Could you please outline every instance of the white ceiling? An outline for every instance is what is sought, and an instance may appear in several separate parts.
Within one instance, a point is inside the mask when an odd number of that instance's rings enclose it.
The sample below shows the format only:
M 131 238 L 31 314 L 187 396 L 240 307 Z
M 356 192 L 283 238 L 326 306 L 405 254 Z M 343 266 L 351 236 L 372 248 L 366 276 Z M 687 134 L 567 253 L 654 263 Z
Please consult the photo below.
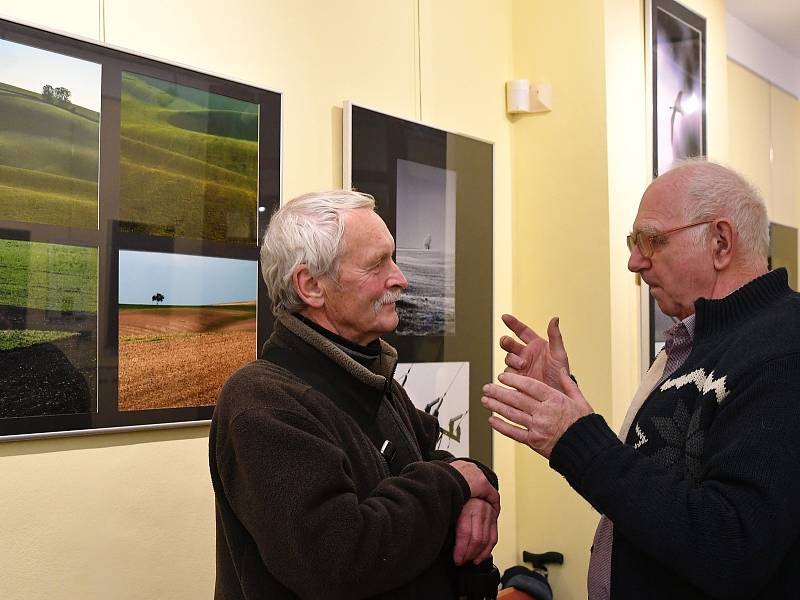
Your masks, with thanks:
M 727 0 L 726 7 L 729 13 L 755 30 L 791 54 L 796 58 L 800 60 L 800 0 Z

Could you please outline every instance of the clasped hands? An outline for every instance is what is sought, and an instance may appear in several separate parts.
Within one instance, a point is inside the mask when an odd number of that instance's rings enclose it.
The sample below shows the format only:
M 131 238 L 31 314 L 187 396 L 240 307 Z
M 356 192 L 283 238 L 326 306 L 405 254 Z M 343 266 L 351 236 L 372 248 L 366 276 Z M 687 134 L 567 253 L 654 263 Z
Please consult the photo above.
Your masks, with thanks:
M 511 315 L 502 315 L 503 321 L 522 343 L 509 336 L 500 337 L 500 345 L 507 353 L 505 361 L 507 368 L 497 377 L 502 385 L 488 384 L 484 386 L 481 402 L 484 407 L 496 414 L 489 418 L 490 426 L 503 435 L 527 445 L 545 458 L 549 459 L 554 446 L 569 427 L 581 417 L 593 413 L 592 409 L 569 374 L 569 362 L 559 327 L 559 320 L 555 316 L 549 323 L 547 330 L 548 340 L 544 339 L 524 323 Z
M 478 564 L 489 558 L 498 538 L 497 521 L 500 510 L 500 496 L 481 470 L 472 462 L 461 460 L 455 460 L 449 464 L 465 478 L 470 490 L 470 498 L 463 506 L 456 523 L 453 557 L 455 564 L 460 565 L 470 562 Z

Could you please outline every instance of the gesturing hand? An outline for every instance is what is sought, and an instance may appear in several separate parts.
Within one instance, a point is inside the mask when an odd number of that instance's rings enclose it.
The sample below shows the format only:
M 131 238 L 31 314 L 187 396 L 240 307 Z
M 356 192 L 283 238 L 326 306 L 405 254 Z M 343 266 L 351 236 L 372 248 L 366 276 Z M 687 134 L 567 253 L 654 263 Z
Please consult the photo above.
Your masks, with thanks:
M 593 412 L 577 386 L 570 378 L 567 371 L 563 369 L 559 373 L 560 387 L 565 393 L 535 379 L 513 373 L 503 373 L 498 376 L 499 381 L 508 387 L 492 384 L 484 385 L 481 402 L 484 407 L 509 421 L 505 421 L 496 416 L 490 417 L 489 423 L 496 431 L 528 446 L 549 460 L 554 446 L 568 428 L 580 418 Z
M 500 340 L 500 347 L 507 352 L 505 362 L 507 366 L 505 372 L 523 375 L 544 382 L 549 386 L 563 392 L 560 382 L 560 371 L 565 368 L 569 373 L 569 362 L 559 327 L 559 320 L 557 316 L 550 320 L 547 330 L 548 341 L 541 337 L 527 325 L 512 315 L 503 314 L 502 319 L 506 325 L 523 343 L 518 342 L 510 336 L 502 336 Z
M 471 497 L 464 505 L 457 521 L 455 542 L 453 557 L 455 564 L 460 565 L 470 561 L 477 564 L 489 558 L 498 538 L 497 525 L 498 514 L 490 504 L 483 500 Z

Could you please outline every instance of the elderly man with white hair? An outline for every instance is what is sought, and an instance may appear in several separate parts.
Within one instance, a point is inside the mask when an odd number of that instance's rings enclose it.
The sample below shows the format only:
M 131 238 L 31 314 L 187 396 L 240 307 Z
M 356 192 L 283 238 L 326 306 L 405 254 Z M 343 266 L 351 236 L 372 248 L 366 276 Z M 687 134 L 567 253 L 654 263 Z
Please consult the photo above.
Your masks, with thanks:
M 800 296 L 788 287 L 786 270 L 767 271 L 768 223 L 765 207 L 757 192 L 741 176 L 718 164 L 691 160 L 658 177 L 645 191 L 627 243 L 631 251 L 628 268 L 642 277 L 662 311 L 678 321 L 668 332 L 666 347 L 645 377 L 625 419 L 620 439 L 592 409 L 569 374 L 569 363 L 556 318 L 550 323 L 547 341 L 509 314 L 503 318 L 523 343 L 504 335 L 500 345 L 508 352 L 506 373 L 484 388 L 483 405 L 509 420 L 490 417 L 493 428 L 541 454 L 603 516 L 595 536 L 588 581 L 589 600 L 732 598 L 784 599 L 800 597 Z
M 496 476 L 484 465 L 434 449 L 439 435 L 437 419 L 416 409 L 393 377 L 398 353 L 379 337 L 394 330 L 399 322 L 395 304 L 408 283 L 393 259 L 394 241 L 368 195 L 344 190 L 304 195 L 287 203 L 273 215 L 261 248 L 262 271 L 276 314 L 275 328 L 259 359 L 234 374 L 222 389 L 213 417 L 210 439 L 210 465 L 216 500 L 217 532 L 217 600 L 245 599 L 336 598 L 435 599 L 457 597 L 457 565 L 485 562 L 497 540 L 497 519 L 500 508 Z

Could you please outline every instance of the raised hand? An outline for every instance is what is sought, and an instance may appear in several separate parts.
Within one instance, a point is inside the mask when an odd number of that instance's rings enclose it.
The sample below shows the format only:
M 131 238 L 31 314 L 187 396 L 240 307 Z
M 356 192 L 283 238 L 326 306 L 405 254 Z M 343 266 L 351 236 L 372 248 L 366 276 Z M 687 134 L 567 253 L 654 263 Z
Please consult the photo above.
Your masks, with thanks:
M 504 314 L 501 318 L 506 325 L 523 343 L 518 342 L 512 336 L 502 336 L 500 340 L 500 347 L 507 352 L 505 362 L 507 366 L 505 372 L 527 376 L 545 383 L 549 386 L 563 392 L 560 382 L 560 370 L 565 369 L 569 374 L 569 362 L 559 327 L 559 320 L 557 316 L 550 320 L 547 330 L 548 341 L 544 339 L 524 323 L 512 315 Z
M 498 432 L 514 440 L 525 444 L 544 457 L 549 459 L 554 446 L 569 427 L 580 418 L 593 412 L 577 386 L 570 378 L 566 370 L 562 369 L 559 374 L 560 386 L 565 393 L 533 378 L 513 373 L 502 373 L 498 377 L 501 383 L 509 387 L 493 384 L 486 384 L 483 389 L 482 406 L 508 420 L 504 420 L 494 415 L 489 419 L 490 425 Z
M 458 565 L 471 561 L 476 565 L 489 558 L 498 538 L 497 524 L 498 514 L 488 502 L 477 498 L 471 498 L 464 505 L 457 521 L 455 544 L 453 554 L 453 561 Z

